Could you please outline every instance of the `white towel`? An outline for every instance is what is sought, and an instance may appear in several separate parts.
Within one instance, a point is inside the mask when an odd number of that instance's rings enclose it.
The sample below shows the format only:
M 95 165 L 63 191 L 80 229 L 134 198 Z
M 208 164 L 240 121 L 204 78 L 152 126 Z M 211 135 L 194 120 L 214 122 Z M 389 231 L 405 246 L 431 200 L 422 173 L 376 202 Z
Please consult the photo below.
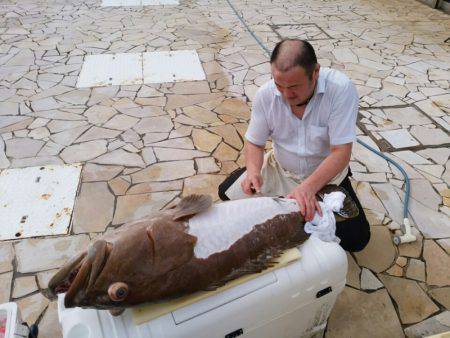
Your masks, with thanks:
M 319 202 L 321 207 L 323 216 L 321 218 L 316 211 L 316 213 L 312 221 L 306 223 L 304 228 L 306 233 L 308 233 L 324 241 L 329 242 L 335 242 L 339 243 L 340 239 L 335 235 L 336 229 L 336 222 L 335 217 L 333 212 L 338 212 L 343 207 L 343 203 L 345 198 L 345 194 L 339 191 L 328 194 L 324 194 L 323 202 Z

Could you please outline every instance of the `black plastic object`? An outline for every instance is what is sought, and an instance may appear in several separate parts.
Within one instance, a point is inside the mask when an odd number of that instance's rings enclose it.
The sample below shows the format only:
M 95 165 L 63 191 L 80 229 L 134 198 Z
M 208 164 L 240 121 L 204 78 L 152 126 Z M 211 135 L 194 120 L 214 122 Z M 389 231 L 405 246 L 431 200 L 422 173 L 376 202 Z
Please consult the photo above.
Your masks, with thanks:
M 225 335 L 225 338 L 232 338 L 237 337 L 243 335 L 243 329 L 241 328 Z
M 331 286 L 328 287 L 317 292 L 316 297 L 317 298 L 319 298 L 331 292 L 332 290 Z
M 35 324 L 34 324 L 30 326 L 30 331 L 28 337 L 29 338 L 37 338 L 38 336 L 39 330 L 37 325 Z

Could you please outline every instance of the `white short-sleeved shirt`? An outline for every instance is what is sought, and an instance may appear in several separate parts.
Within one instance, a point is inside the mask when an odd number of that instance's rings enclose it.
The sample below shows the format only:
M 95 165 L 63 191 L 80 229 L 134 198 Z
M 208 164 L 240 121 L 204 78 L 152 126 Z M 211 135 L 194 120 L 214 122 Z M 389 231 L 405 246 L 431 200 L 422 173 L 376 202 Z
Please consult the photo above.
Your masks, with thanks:
M 272 139 L 275 157 L 284 169 L 296 174 L 301 178 L 307 178 L 330 153 L 330 146 L 351 143 L 356 139 L 356 120 L 358 111 L 359 99 L 355 86 L 347 76 L 339 71 L 328 68 L 321 68 L 313 97 L 307 105 L 302 120 L 293 114 L 289 105 L 278 90 L 273 80 L 268 81 L 256 93 L 253 104 L 250 123 L 245 136 L 248 141 L 254 144 L 263 146 L 270 137 Z

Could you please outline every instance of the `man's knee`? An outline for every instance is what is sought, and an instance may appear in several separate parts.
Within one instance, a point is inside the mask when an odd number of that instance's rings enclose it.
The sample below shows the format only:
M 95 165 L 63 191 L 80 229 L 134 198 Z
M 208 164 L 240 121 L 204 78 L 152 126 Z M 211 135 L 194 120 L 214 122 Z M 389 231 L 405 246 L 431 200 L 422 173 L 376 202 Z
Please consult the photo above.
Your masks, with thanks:
M 366 235 L 359 238 L 355 238 L 348 240 L 349 239 L 343 240 L 341 240 L 341 245 L 343 249 L 349 252 L 357 252 L 361 251 L 366 247 L 370 240 L 370 230 L 369 230 Z
M 344 250 L 351 252 L 357 252 L 362 250 L 366 247 L 370 240 L 370 226 L 367 220 L 363 214 L 363 217 L 359 217 L 355 220 L 350 220 L 342 222 L 338 222 L 337 225 L 336 235 L 340 238 L 341 242 L 340 243 Z

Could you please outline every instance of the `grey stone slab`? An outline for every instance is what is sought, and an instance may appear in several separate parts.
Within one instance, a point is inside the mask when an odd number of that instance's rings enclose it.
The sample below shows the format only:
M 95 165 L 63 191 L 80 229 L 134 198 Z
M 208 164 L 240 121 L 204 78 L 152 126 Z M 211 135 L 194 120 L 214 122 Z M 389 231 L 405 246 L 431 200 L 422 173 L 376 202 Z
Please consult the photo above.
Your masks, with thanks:
M 35 111 L 44 111 L 57 109 L 61 107 L 61 104 L 57 102 L 54 98 L 50 97 L 46 97 L 48 98 L 44 98 L 37 100 L 31 102 L 31 106 L 34 112 Z
M 359 265 L 367 268 L 378 273 L 387 270 L 393 263 L 396 256 L 396 251 L 392 241 L 390 232 L 385 226 L 371 226 L 371 238 L 367 246 L 362 251 L 354 253 L 356 259 Z
M 50 139 L 54 142 L 61 145 L 68 146 L 75 142 L 79 136 L 83 134 L 89 127 L 88 125 L 81 125 L 81 126 L 62 131 L 62 132 L 57 133 L 50 136 Z
M 411 134 L 416 138 L 424 145 L 438 145 L 448 143 L 450 142 L 450 138 L 447 133 L 438 128 L 429 128 L 422 126 L 415 126 L 411 128 Z
M 437 211 L 440 204 L 442 204 L 442 198 L 433 188 L 429 181 L 420 179 L 420 180 L 410 180 L 411 190 L 411 197 L 415 199 L 420 203 L 432 209 Z
M 377 195 L 386 209 L 388 213 L 389 217 L 399 224 L 403 224 L 403 205 L 402 201 L 397 193 L 394 189 L 391 184 L 387 183 L 383 184 L 383 183 L 377 184 L 372 184 L 372 187 L 375 191 Z
M 388 108 L 384 109 L 385 115 L 386 113 L 387 118 L 397 124 L 404 125 L 421 125 L 430 123 L 431 121 L 429 118 L 413 107 L 406 107 L 404 108 Z
M 95 140 L 73 145 L 66 148 L 61 152 L 60 157 L 67 163 L 74 163 L 86 161 L 91 160 L 107 152 L 107 142 L 104 140 Z
M 419 286 L 417 282 L 397 277 L 385 275 L 378 275 L 378 276 L 385 286 L 389 293 L 396 303 L 398 307 L 401 322 L 404 324 L 409 324 L 416 323 L 425 319 L 429 316 L 439 311 L 439 309 Z
M 82 177 L 83 182 L 108 181 L 115 177 L 123 170 L 123 166 L 101 165 L 90 163 L 86 163 L 83 168 Z
M 363 268 L 361 274 L 361 288 L 365 290 L 375 290 L 379 289 L 383 287 L 383 285 L 373 273 L 369 270 L 365 268 Z
M 35 157 L 26 158 L 18 159 L 13 159 L 11 163 L 11 168 L 21 168 L 37 166 L 54 165 L 60 165 L 64 164 L 62 160 L 58 157 L 54 156 L 39 156 Z
M 180 192 L 155 192 L 155 193 L 118 196 L 117 205 L 114 215 L 113 224 L 120 224 L 126 222 L 138 220 L 150 215 L 153 212 L 158 211 L 162 208 L 177 196 Z
M 389 166 L 385 160 L 375 155 L 370 151 L 359 144 L 355 142 L 353 149 L 353 155 L 356 159 L 367 167 L 370 172 L 390 172 Z M 367 137 L 360 137 L 361 140 L 368 144 L 376 149 L 379 148 Z
M 429 208 L 418 202 L 414 199 L 410 199 L 409 208 L 409 212 L 412 218 L 420 231 L 421 231 L 425 238 L 432 238 L 436 239 L 450 237 L 450 226 L 447 225 L 450 224 L 450 217 L 441 212 L 436 211 Z
M 83 183 L 75 204 L 73 218 L 73 227 L 74 233 L 103 232 L 111 221 L 113 216 L 115 199 L 109 190 L 106 182 L 98 182 L 94 183 Z
M 10 115 L 8 116 L 18 115 L 19 113 L 19 104 L 14 102 L 0 102 L 0 116 L 3 115 Z
M 8 168 L 10 164 L 10 162 L 7 157 L 5 151 L 5 143 L 1 135 L 0 137 L 0 169 Z
M 209 156 L 209 153 L 196 150 L 177 149 L 169 148 L 164 148 L 154 147 L 153 150 L 157 158 L 161 161 L 166 161 L 183 160 L 196 158 Z
M 194 160 L 186 160 L 182 161 L 174 161 L 158 163 L 154 164 L 147 168 L 132 174 L 132 179 L 133 183 L 139 183 L 153 181 L 169 181 L 187 177 L 191 176 L 195 174 L 194 164 Z
M 446 332 L 450 331 L 450 311 L 445 311 L 437 315 L 429 318 L 417 324 L 410 326 L 405 329 L 405 333 L 408 338 L 419 338 L 443 334 L 445 338 L 445 334 Z
M 63 338 L 61 325 L 58 319 L 58 306 L 57 301 L 52 301 L 48 306 L 42 318 L 39 323 L 39 331 L 45 333 L 47 337 L 56 338 Z
M 89 237 L 86 235 L 73 235 L 75 236 L 70 236 L 46 238 L 25 239 L 15 244 L 15 248 L 17 263 L 17 272 L 25 273 L 48 270 L 61 267 L 62 265 L 76 254 L 86 249 L 89 243 Z
M 22 320 L 28 324 L 35 323 L 47 306 L 50 301 L 40 293 L 37 293 L 30 296 L 21 299 L 17 301 L 17 304 L 21 314 Z
M 387 292 L 385 289 L 379 290 L 369 294 L 361 291 L 346 287 L 339 296 L 329 318 L 327 331 L 325 337 L 329 338 L 336 337 L 371 337 L 375 338 L 396 337 L 400 338 L 404 337 L 401 325 L 397 316 L 395 309 Z
M 450 156 L 450 148 L 446 147 L 441 147 L 443 148 L 429 148 L 421 150 L 420 149 L 417 153 L 422 156 L 429 159 L 433 160 L 435 163 L 440 164 L 445 164 L 448 160 Z
M 173 124 L 169 117 L 162 116 L 157 117 L 143 118 L 132 128 L 140 134 L 155 132 L 168 132 L 172 130 Z
M 396 129 L 394 130 L 383 131 L 379 132 L 379 134 L 390 143 L 393 147 L 398 149 L 416 146 L 420 143 L 412 137 L 410 133 L 406 130 L 404 129 Z
M 28 138 L 13 138 L 5 142 L 6 146 L 6 156 L 14 158 L 23 158 L 34 157 L 40 150 L 44 146 L 44 142 L 40 140 L 35 140 Z
M 122 149 L 118 149 L 101 156 L 90 162 L 100 164 L 115 165 L 119 165 L 135 167 L 145 167 L 145 164 L 142 158 L 137 154 L 128 152 Z
M 139 120 L 140 119 L 136 118 L 126 115 L 122 114 L 118 115 L 116 115 L 112 117 L 109 121 L 104 124 L 103 127 L 108 128 L 120 130 L 126 130 L 133 127 Z
M 9 115 L 7 116 L 0 116 L 0 129 L 16 124 L 25 120 L 27 120 L 27 117 L 21 116 L 15 116 Z M 5 132 L 7 131 L 2 131 L 2 133 Z
M 14 281 L 13 291 L 12 296 L 14 298 L 18 298 L 29 294 L 37 290 L 38 288 L 36 282 L 35 276 L 26 276 L 22 277 L 17 277 Z
M 87 125 L 87 122 L 85 121 L 62 120 L 61 120 L 52 120 L 47 124 L 47 128 L 52 132 L 50 133 L 58 133 L 67 130 Z
M 5 242 L 0 242 L 0 273 L 8 272 L 12 270 L 13 268 L 12 262 L 13 262 L 14 257 L 14 253 L 12 244 L 13 243 L 4 241 Z
M 10 301 L 11 283 L 12 285 L 13 272 L 10 272 L 6 273 L 0 274 L 0 285 L 3 285 L 0 289 L 0 302 L 1 304 L 6 303 Z
M 122 131 L 115 130 L 99 127 L 93 126 L 76 140 L 76 142 L 84 142 L 94 140 L 103 139 L 107 139 L 116 138 L 120 133 L 121 135 Z
M 107 122 L 110 118 L 114 116 L 117 112 L 114 108 L 105 106 L 97 105 L 90 107 L 84 114 L 88 119 L 89 122 L 93 124 L 102 124 Z
M 426 265 L 426 277 L 427 285 L 446 286 L 450 286 L 450 256 L 438 245 L 432 240 L 425 240 L 424 246 L 423 255 Z

